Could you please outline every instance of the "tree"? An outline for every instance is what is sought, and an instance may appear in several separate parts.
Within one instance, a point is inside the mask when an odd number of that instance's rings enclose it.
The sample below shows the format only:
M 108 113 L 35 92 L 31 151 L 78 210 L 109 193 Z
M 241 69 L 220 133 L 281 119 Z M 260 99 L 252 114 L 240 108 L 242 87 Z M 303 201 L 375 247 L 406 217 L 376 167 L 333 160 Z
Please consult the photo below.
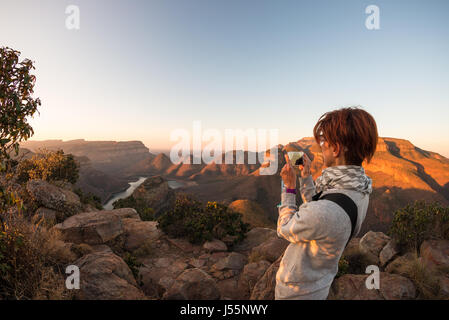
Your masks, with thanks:
M 7 47 L 1 47 L 0 50 L 0 164 L 4 165 L 4 160 L 10 158 L 10 153 L 13 149 L 17 156 L 19 149 L 19 142 L 30 138 L 34 133 L 33 129 L 27 121 L 27 117 L 33 116 L 41 102 L 39 98 L 33 98 L 36 77 L 30 73 L 34 69 L 33 62 L 27 58 L 19 63 L 20 52 Z

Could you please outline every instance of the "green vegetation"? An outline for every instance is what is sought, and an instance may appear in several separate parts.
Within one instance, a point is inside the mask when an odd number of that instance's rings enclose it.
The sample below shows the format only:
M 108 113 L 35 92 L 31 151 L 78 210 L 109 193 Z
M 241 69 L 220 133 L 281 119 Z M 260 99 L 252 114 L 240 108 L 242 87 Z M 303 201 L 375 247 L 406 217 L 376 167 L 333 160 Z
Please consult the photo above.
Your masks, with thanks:
M 346 259 L 345 257 L 341 257 L 338 264 L 338 272 L 336 276 L 336 278 L 337 278 L 345 274 L 348 274 L 349 272 L 349 263 Z
M 101 203 L 101 199 L 97 196 L 91 193 L 85 193 L 79 188 L 77 188 L 73 191 L 80 197 L 80 201 L 84 204 L 89 204 L 100 210 L 104 209 Z
M 64 154 L 63 150 L 53 151 L 42 150 L 30 159 L 23 159 L 18 165 L 16 171 L 19 183 L 23 183 L 33 179 L 40 179 L 48 181 L 65 181 L 75 184 L 79 177 L 79 163 L 74 158 L 73 154 Z
M 20 52 L 7 47 L 1 47 L 0 50 L 0 144 L 0 162 L 2 170 L 6 169 L 6 164 L 4 160 L 10 158 L 10 150 L 14 149 L 17 156 L 19 149 L 19 142 L 30 138 L 34 133 L 32 127 L 28 124 L 27 117 L 33 116 L 41 102 L 39 98 L 35 99 L 32 97 L 36 78 L 30 72 L 34 69 L 33 62 L 28 59 L 19 62 Z
M 159 226 L 165 233 L 173 237 L 187 237 L 191 243 L 198 243 L 215 238 L 222 239 L 226 236 L 236 236 L 235 243 L 243 240 L 245 234 L 249 229 L 249 225 L 242 221 L 242 215 L 229 209 L 227 206 L 214 202 L 208 202 L 204 204 L 185 195 L 178 195 L 175 204 L 174 209 L 161 214 L 158 218 Z
M 123 257 L 123 259 L 133 273 L 135 279 L 138 279 L 139 269 L 142 265 L 142 263 L 139 263 L 136 256 L 128 252 L 126 252 Z
M 113 203 L 113 205 L 114 209 L 123 208 L 134 208 L 137 212 L 143 221 L 150 221 L 154 220 L 154 211 L 152 208 L 148 208 L 143 200 L 139 199 L 135 199 L 132 195 L 128 197 L 123 199 L 119 199 Z
M 449 239 L 449 207 L 443 207 L 437 203 L 427 203 L 424 201 L 415 201 L 414 203 L 396 211 L 389 231 L 389 235 L 396 240 L 399 245 L 404 249 L 408 249 L 418 251 L 423 241 L 430 239 Z

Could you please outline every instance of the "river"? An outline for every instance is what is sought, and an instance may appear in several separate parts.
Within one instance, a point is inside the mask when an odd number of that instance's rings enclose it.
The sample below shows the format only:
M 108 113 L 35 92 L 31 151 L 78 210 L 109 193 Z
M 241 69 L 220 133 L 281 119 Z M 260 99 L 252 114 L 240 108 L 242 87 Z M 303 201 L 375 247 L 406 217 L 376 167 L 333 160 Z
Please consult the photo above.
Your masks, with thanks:
M 138 187 L 145 181 L 147 177 L 141 177 L 136 181 L 129 182 L 129 186 L 125 191 L 114 194 L 103 207 L 106 210 L 112 210 L 113 208 L 113 204 L 116 200 L 125 198 L 131 195 L 137 187 Z M 184 186 L 184 183 L 174 180 L 170 180 L 168 181 L 167 181 L 170 188 L 175 189 Z

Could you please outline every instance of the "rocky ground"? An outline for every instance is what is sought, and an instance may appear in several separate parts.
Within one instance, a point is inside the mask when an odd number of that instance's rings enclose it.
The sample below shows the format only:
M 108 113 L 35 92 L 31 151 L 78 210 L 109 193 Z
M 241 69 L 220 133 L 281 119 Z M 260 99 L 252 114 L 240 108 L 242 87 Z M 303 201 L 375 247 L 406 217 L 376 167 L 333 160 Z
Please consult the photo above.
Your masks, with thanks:
M 26 190 L 37 206 L 36 218 L 43 218 L 48 225 L 60 232 L 61 238 L 57 246 L 70 250 L 73 255 L 72 264 L 80 268 L 81 288 L 75 293 L 78 299 L 234 299 L 274 299 L 275 277 L 282 255 L 289 243 L 278 236 L 276 230 L 262 227 L 252 228 L 241 243 L 233 245 L 233 238 L 216 239 L 201 244 L 193 244 L 182 238 L 171 238 L 159 229 L 156 221 L 142 221 L 135 209 L 125 208 L 108 211 L 99 211 L 88 205 L 83 205 L 77 195 L 68 189 L 38 179 L 27 182 Z M 416 257 L 409 253 L 401 253 L 390 238 L 381 232 L 368 232 L 360 239 L 352 239 L 343 256 L 351 263 L 351 259 L 361 259 L 367 263 L 380 266 L 380 290 L 368 290 L 364 284 L 369 274 L 344 274 L 334 280 L 328 299 L 422 299 L 421 287 L 409 269 L 413 263 L 418 263 L 426 270 L 435 270 L 432 274 L 437 276 L 436 283 L 441 297 L 449 298 L 449 240 L 428 240 L 421 245 L 420 255 Z

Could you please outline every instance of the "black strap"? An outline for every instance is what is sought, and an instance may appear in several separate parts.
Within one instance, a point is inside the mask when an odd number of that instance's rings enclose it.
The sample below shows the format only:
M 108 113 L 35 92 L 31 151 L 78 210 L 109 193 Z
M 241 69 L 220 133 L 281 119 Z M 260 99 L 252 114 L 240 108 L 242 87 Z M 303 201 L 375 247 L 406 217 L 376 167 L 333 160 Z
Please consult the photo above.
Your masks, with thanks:
M 351 223 L 351 233 L 349 238 L 346 244 L 346 246 L 353 237 L 357 221 L 358 211 L 357 207 L 353 200 L 345 194 L 341 193 L 328 193 L 322 196 L 322 191 L 312 196 L 312 201 L 316 201 L 325 199 L 333 202 L 340 206 L 347 214 L 349 216 Z

